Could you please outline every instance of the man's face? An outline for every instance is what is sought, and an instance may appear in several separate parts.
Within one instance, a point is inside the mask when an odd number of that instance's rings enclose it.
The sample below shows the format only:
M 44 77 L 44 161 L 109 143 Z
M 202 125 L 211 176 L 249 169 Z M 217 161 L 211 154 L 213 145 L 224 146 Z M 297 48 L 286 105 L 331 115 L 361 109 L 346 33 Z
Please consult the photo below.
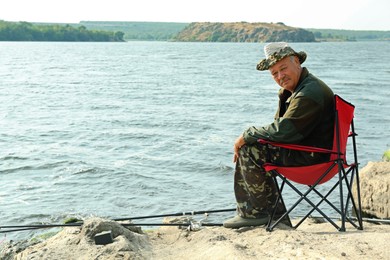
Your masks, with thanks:
M 294 56 L 288 56 L 279 61 L 270 68 L 269 70 L 273 78 L 279 86 L 291 92 L 295 90 L 299 80 L 301 72 L 301 68 L 298 57 Z

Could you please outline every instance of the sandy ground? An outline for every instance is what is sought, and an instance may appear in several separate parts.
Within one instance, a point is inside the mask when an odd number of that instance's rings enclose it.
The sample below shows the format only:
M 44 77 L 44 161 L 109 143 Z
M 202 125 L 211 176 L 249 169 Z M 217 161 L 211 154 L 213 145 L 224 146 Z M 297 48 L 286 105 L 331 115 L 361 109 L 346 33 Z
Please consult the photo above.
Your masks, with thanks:
M 266 259 L 385 259 L 390 259 L 390 252 L 388 245 L 390 238 L 390 225 L 382 225 L 364 222 L 364 230 L 358 230 L 347 224 L 347 232 L 340 232 L 328 223 L 316 223 L 312 220 L 307 220 L 297 229 L 292 229 L 280 224 L 273 232 L 267 232 L 264 227 L 257 227 L 243 228 L 234 230 L 221 227 L 204 227 L 197 231 L 190 231 L 176 227 L 163 227 L 140 234 L 126 230 L 115 222 L 98 230 L 95 228 L 101 224 L 84 224 L 90 228 L 71 227 L 64 229 L 56 235 L 17 254 L 2 255 L 2 259 L 155 259 Z M 92 235 L 107 228 L 113 231 L 114 242 L 106 245 L 96 245 Z
M 207 228 L 194 232 L 179 231 L 172 228 L 163 228 L 149 235 L 153 250 L 153 259 L 390 259 L 390 252 L 388 245 L 390 237 L 390 225 L 380 225 L 369 223 L 364 223 L 364 231 L 358 230 L 349 226 L 347 232 L 340 232 L 328 223 L 318 223 L 308 220 L 295 230 L 286 227 L 277 228 L 272 232 L 268 232 L 262 227 L 245 228 L 237 230 L 233 230 L 220 227 L 216 228 Z

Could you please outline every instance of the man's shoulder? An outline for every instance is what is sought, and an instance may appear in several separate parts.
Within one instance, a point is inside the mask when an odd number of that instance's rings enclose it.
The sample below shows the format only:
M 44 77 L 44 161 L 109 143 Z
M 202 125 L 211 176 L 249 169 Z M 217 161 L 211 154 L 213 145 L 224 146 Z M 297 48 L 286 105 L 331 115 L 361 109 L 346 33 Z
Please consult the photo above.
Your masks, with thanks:
M 296 93 L 296 97 L 300 97 L 301 98 L 305 97 L 313 100 L 317 102 L 318 103 L 323 103 L 325 98 L 326 99 L 333 99 L 334 94 L 330 87 L 321 80 L 315 76 L 311 74 L 309 74 L 302 82 L 298 92 Z
M 316 76 L 310 73 L 308 73 L 307 77 L 302 81 L 302 85 L 303 84 L 307 85 L 308 84 L 312 85 L 325 86 L 329 88 L 326 83 Z

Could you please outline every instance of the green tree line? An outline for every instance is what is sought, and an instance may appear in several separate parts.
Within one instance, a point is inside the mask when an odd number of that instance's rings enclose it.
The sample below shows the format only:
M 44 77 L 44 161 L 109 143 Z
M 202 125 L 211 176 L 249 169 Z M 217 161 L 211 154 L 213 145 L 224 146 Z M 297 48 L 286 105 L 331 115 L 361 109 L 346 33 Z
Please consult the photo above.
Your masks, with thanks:
M 182 30 L 189 24 L 187 23 L 165 22 L 115 22 L 93 21 L 80 21 L 79 25 L 83 25 L 90 29 L 96 30 L 115 31 L 121 31 L 125 33 L 124 39 L 127 40 L 156 41 L 164 41 L 171 40 Z
M 378 31 L 356 30 L 349 30 L 327 29 L 306 29 L 309 31 L 313 32 L 315 36 L 316 40 L 321 41 L 386 41 L 390 40 L 390 31 Z
M 61 41 L 74 42 L 78 41 L 103 42 L 116 42 L 123 41 L 124 33 L 120 31 L 115 31 L 89 30 L 84 26 L 75 27 L 68 24 L 64 25 L 56 24 L 43 25 L 39 24 L 34 24 L 26 22 L 12 22 L 0 21 L 0 41 Z

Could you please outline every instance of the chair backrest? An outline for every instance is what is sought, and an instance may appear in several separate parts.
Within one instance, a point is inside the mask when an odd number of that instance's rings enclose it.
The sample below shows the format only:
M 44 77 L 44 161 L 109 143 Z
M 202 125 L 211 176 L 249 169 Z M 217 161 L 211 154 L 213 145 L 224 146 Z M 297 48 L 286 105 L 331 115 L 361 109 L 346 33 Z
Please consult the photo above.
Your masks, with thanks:
M 335 122 L 333 144 L 333 150 L 339 153 L 344 162 L 346 162 L 346 153 L 348 137 L 350 133 L 351 125 L 354 116 L 354 112 L 355 106 L 341 98 L 341 97 L 335 94 Z M 329 160 L 335 160 L 338 158 L 338 154 L 332 154 Z
M 320 184 L 328 181 L 339 171 L 339 167 L 335 163 L 336 160 L 341 159 L 341 163 L 344 167 L 348 167 L 346 160 L 347 143 L 350 132 L 352 122 L 354 115 L 354 106 L 335 94 L 335 117 L 334 134 L 332 151 L 329 162 L 326 162 L 312 165 L 302 166 L 286 166 L 270 165 L 264 164 L 266 171 L 276 170 L 288 179 L 301 184 L 312 185 L 321 177 Z M 322 176 L 327 170 L 328 170 L 327 176 Z

